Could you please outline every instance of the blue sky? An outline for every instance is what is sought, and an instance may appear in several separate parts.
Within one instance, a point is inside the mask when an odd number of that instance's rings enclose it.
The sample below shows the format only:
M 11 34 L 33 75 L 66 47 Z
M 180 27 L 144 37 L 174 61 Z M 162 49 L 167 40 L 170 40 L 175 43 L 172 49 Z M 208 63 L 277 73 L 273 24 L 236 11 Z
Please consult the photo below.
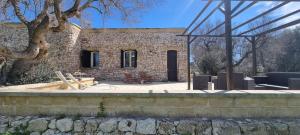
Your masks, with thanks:
M 82 16 L 91 23 L 91 28 L 183 28 L 187 27 L 197 14 L 203 7 L 207 1 L 203 0 L 156 0 L 159 2 L 152 7 L 142 12 L 136 16 L 134 16 L 138 21 L 134 23 L 123 22 L 117 14 L 114 15 L 104 20 L 98 13 L 91 9 L 85 12 Z M 270 8 L 279 3 L 277 2 L 257 2 L 259 3 L 248 10 L 244 13 L 234 18 L 233 22 L 233 27 L 240 23 L 249 19 L 257 15 L 265 10 Z M 300 2 L 292 2 L 287 5 L 279 9 L 274 12 L 272 12 L 271 17 L 278 17 L 296 10 L 297 7 L 300 7 Z M 217 20 L 224 21 L 224 15 L 218 10 L 214 15 L 210 17 L 210 22 L 214 22 Z M 285 23 L 300 18 L 300 14 L 299 13 L 281 22 L 281 23 Z M 208 8 L 208 12 L 202 16 L 198 22 L 206 16 L 212 8 L 216 6 L 220 1 L 216 1 Z M 78 20 L 72 18 L 71 21 L 80 25 Z M 247 25 L 238 30 L 242 31 L 249 28 Z M 32 18 L 32 14 L 27 14 L 26 18 Z M 232 8 L 237 4 L 237 2 L 233 2 Z M 246 2 L 242 7 L 248 5 L 246 4 L 250 2 Z M 66 5 L 72 5 L 71 3 Z
M 113 16 L 107 19 L 103 23 L 103 19 L 94 12 L 89 12 L 85 15 L 89 19 L 91 23 L 93 28 L 183 28 L 188 26 L 189 24 L 200 10 L 204 6 L 205 2 L 201 0 L 164 0 L 161 2 L 149 9 L 148 9 L 137 16 L 139 22 L 131 23 L 127 23 L 120 20 L 120 18 Z M 246 12 L 236 17 L 233 22 L 233 26 L 248 19 L 269 8 L 273 6 L 278 4 L 278 2 L 264 2 L 257 4 L 251 8 Z M 296 3 L 291 3 L 277 10 L 270 15 L 273 16 L 279 16 L 282 14 L 291 12 L 295 10 L 294 6 L 300 6 L 300 2 Z M 223 16 L 219 10 L 214 15 L 210 17 L 210 21 L 223 20 Z M 300 13 L 285 20 L 287 22 L 295 18 L 300 16 Z M 213 6 L 218 4 L 218 2 L 214 2 L 207 10 L 211 10 Z M 241 28 L 242 30 L 247 28 L 250 26 L 245 26 Z M 234 1 L 232 7 L 237 3 Z
M 109 18 L 104 21 L 104 26 L 103 24 L 103 20 L 96 14 L 89 12 L 88 17 L 92 19 L 91 24 L 92 22 L 92 27 L 97 28 L 129 28 L 127 27 L 134 28 L 182 28 L 187 26 L 190 22 L 200 9 L 199 10 L 199 5 L 203 4 L 204 3 L 199 1 L 201 0 L 165 0 L 144 11 L 137 16 L 138 21 L 133 23 L 127 22 L 125 22 L 114 16 Z

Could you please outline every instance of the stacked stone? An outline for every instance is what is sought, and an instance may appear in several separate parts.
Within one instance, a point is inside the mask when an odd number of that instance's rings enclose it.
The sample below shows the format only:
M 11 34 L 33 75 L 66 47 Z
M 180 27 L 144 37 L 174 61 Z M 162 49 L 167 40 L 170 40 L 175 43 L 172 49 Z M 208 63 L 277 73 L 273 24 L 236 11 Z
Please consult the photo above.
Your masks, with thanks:
M 85 134 L 94 135 L 140 135 L 144 134 L 175 135 L 244 135 L 275 135 L 273 134 L 282 135 L 300 135 L 300 119 L 271 119 L 267 120 L 247 119 L 207 119 L 201 118 L 187 119 L 174 119 L 134 118 L 107 118 L 85 117 L 68 117 L 62 118 L 54 117 L 22 116 L 12 117 L 0 116 L 0 134 L 13 133 L 36 135 L 81 135 Z

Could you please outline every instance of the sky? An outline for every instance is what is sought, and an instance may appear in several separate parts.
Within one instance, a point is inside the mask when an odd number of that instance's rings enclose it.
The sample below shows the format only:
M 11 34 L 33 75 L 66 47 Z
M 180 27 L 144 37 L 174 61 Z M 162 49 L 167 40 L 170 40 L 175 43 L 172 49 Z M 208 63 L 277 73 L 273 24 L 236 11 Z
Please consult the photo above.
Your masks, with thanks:
M 147 9 L 132 17 L 132 18 L 136 18 L 133 21 L 127 22 L 122 21 L 118 15 L 119 14 L 114 14 L 111 16 L 104 19 L 93 9 L 88 9 L 82 16 L 91 23 L 90 27 L 95 28 L 186 28 L 205 5 L 208 0 L 157 0 L 158 2 L 153 6 Z M 280 3 L 278 2 L 259 2 L 253 6 L 245 12 L 234 18 L 232 22 L 233 27 L 249 19 Z M 298 2 L 292 2 L 273 12 L 268 16 L 274 19 L 283 15 L 294 11 L 300 8 L 300 1 Z M 215 22 L 224 20 L 224 15 L 218 10 L 209 18 L 209 22 L 215 23 Z M 300 13 L 298 13 L 274 25 L 275 26 L 295 20 L 300 18 Z M 200 19 L 195 23 L 197 24 L 221 1 L 214 1 L 208 9 L 206 13 L 202 15 Z M 246 25 L 235 31 L 240 32 L 250 28 Z M 80 25 L 80 20 L 74 18 L 70 21 L 79 25 Z M 250 2 L 245 2 L 241 8 L 247 5 Z M 26 17 L 35 17 L 28 13 Z M 235 1 L 232 6 L 233 7 L 238 3 Z M 64 4 L 67 5 L 72 6 L 72 3 L 68 4 Z
M 199 7 L 200 4 L 204 4 L 199 0 L 163 0 L 157 4 L 147 9 L 138 15 L 136 16 L 137 22 L 132 23 L 130 22 L 125 22 L 123 21 L 119 18 L 113 16 L 106 19 L 105 20 L 103 24 L 103 19 L 100 17 L 95 13 L 88 12 L 87 15 L 92 24 L 93 29 L 94 28 L 184 28 L 193 18 L 196 13 L 200 10 Z
M 205 4 L 206 2 L 202 0 L 161 0 L 163 1 L 144 11 L 136 17 L 138 21 L 132 23 L 123 21 L 119 18 L 114 16 L 106 18 L 105 21 L 95 12 L 88 12 L 85 16 L 90 19 L 91 27 L 96 28 L 183 28 L 187 27 L 201 9 Z M 278 4 L 278 2 L 260 2 L 248 10 L 244 13 L 240 15 L 235 18 L 232 23 L 234 26 L 253 17 L 266 10 Z M 275 11 L 270 14 L 271 17 L 278 17 L 284 14 L 286 14 L 296 10 L 296 7 L 300 7 L 300 2 L 294 2 L 296 3 L 291 3 Z M 217 11 L 214 15 L 209 18 L 209 21 L 214 22 L 218 20 L 222 21 L 224 18 L 221 12 Z M 282 21 L 281 23 L 285 23 L 300 18 L 300 14 L 299 13 Z M 212 6 L 213 7 L 218 4 L 218 2 L 214 2 L 208 9 L 208 11 L 212 10 Z M 244 30 L 250 27 L 248 26 L 244 26 L 239 30 Z M 237 2 L 233 2 L 232 8 L 237 4 Z M 202 18 L 209 13 L 208 12 L 202 16 Z M 72 22 L 79 23 L 78 21 L 74 21 Z M 246 3 L 242 7 L 248 4 Z M 276 24 L 280 26 L 280 23 Z

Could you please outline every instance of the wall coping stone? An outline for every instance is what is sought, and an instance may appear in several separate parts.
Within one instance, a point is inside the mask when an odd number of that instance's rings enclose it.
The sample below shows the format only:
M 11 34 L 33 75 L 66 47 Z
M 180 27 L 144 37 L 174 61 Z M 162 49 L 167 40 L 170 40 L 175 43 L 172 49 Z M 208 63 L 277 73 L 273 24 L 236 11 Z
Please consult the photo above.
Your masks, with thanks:
M 70 27 L 71 26 L 75 27 L 79 30 L 82 30 L 86 32 L 146 32 L 163 33 L 169 33 L 167 32 L 174 33 L 180 33 L 184 32 L 185 28 L 82 28 L 78 25 L 74 23 L 68 23 Z M 24 24 L 16 22 L 10 22 L 6 23 L 0 23 L 0 25 L 3 25 L 11 27 L 21 28 L 25 28 L 26 26 Z
M 21 92 L 17 92 L 12 89 L 6 90 L 5 92 L 3 88 L 0 92 L 0 97 L 9 96 L 23 96 L 27 97 L 40 96 L 44 97 L 42 96 L 50 97 L 48 96 L 58 97 L 62 97 L 60 96 L 67 97 L 119 97 L 170 97 L 168 98 L 177 97 L 201 97 L 205 98 L 207 97 L 211 98 L 214 97 L 235 98 L 247 97 L 251 98 L 255 97 L 260 98 L 267 98 L 265 97 L 272 98 L 300 98 L 300 93 L 288 93 L 290 92 L 282 93 L 230 93 L 226 93 L 229 91 L 220 91 L 216 93 L 163 93 L 142 93 L 144 92 L 138 93 L 125 93 L 101 92 L 97 92 L 67 91 L 62 91 L 42 92 L 44 91 L 39 92 L 35 90 L 36 91 L 31 91 L 27 92 L 23 91 Z
M 90 28 L 86 29 L 82 29 L 83 31 L 88 32 L 94 32 L 98 33 L 107 32 L 118 32 L 116 33 L 123 32 L 133 33 L 138 32 L 144 32 L 161 33 L 180 33 L 184 32 L 185 29 L 183 28 Z

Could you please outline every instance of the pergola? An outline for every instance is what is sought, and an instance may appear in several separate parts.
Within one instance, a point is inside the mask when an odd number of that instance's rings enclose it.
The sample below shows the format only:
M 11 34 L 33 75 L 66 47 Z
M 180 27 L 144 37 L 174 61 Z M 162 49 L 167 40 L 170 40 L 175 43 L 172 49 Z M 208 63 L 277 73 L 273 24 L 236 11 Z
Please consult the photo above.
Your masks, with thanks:
M 188 89 L 190 90 L 191 86 L 190 69 L 190 45 L 199 37 L 216 37 L 225 38 L 226 46 L 226 78 L 227 90 L 234 89 L 232 80 L 233 68 L 233 59 L 232 52 L 233 54 L 232 41 L 232 37 L 237 37 L 246 38 L 252 45 L 252 57 L 253 61 L 252 68 L 253 75 L 255 75 L 257 71 L 256 52 L 256 38 L 260 36 L 286 28 L 300 23 L 300 18 L 297 18 L 296 20 L 286 23 L 280 25 L 261 32 L 256 34 L 248 34 L 251 32 L 287 18 L 300 12 L 300 7 L 294 7 L 289 13 L 273 19 L 264 24 L 259 25 L 239 33 L 240 34 L 232 35 L 232 31 L 236 30 L 276 10 L 286 5 L 291 2 L 300 2 L 300 0 L 202 0 L 206 2 L 205 6 L 203 7 L 194 19 L 188 26 L 182 34 L 177 36 L 187 36 L 187 50 L 188 56 L 187 60 L 188 62 L 187 66 L 188 70 Z M 280 2 L 278 4 L 251 18 L 245 21 L 239 22 L 237 26 L 232 26 L 232 20 L 242 13 L 244 12 L 258 3 L 264 1 Z M 204 34 L 194 34 L 196 30 L 210 18 L 218 9 L 224 16 L 225 20 Z M 210 34 L 214 31 L 218 29 L 223 26 L 225 27 L 225 33 L 218 35 Z M 208 7 L 214 2 L 218 2 L 213 8 L 212 10 L 208 11 Z M 236 1 L 237 3 L 232 9 L 232 1 Z M 204 13 L 208 14 L 201 19 L 200 19 Z

